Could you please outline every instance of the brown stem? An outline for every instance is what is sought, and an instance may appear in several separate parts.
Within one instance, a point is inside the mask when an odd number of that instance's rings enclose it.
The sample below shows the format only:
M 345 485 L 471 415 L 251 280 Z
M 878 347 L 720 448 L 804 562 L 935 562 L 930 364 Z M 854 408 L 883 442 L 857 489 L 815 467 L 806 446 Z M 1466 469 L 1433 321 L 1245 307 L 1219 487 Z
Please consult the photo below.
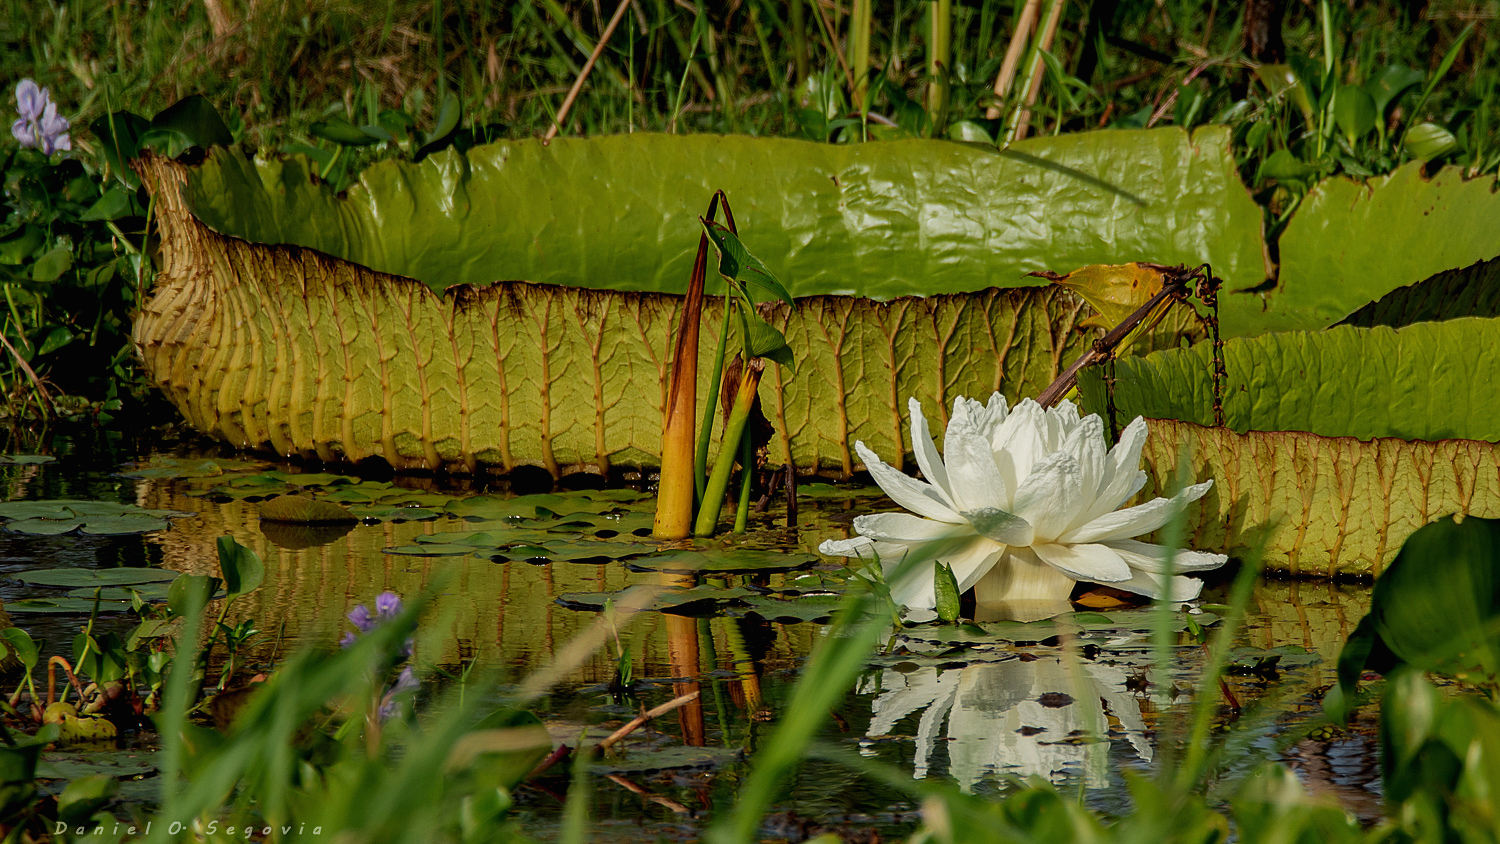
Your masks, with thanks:
M 993 120 L 1002 116 L 1001 106 L 1013 83 L 1028 40 L 1035 25 L 1039 10 L 1041 0 L 1027 0 L 1017 21 L 1016 29 L 1013 34 L 993 89 L 997 101 L 986 109 L 986 118 Z
M 585 81 L 591 72 L 598 58 L 602 53 L 609 39 L 629 6 L 629 0 L 622 0 L 607 25 L 595 47 L 568 93 L 551 126 L 544 137 L 544 145 L 557 135 Z
M 597 754 L 606 750 L 645 724 L 664 714 L 675 710 L 697 699 L 701 691 L 695 690 L 666 702 L 643 713 L 630 721 L 600 742 L 591 749 L 592 753 Z
M 1036 398 L 1036 402 L 1045 408 L 1053 406 L 1075 385 L 1078 372 L 1086 366 L 1106 360 L 1113 356 L 1114 351 L 1134 329 L 1150 316 L 1161 303 L 1170 298 L 1180 298 L 1186 290 L 1187 275 L 1168 274 L 1164 281 L 1162 289 L 1143 305 L 1094 343 L 1092 347 L 1081 356 Z

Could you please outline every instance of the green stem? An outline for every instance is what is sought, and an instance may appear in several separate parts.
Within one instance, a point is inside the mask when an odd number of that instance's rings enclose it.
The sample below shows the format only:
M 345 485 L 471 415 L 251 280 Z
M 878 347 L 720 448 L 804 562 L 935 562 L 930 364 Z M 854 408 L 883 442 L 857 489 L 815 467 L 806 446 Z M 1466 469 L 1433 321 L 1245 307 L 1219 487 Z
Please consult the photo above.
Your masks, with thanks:
M 752 477 L 753 446 L 749 435 L 747 431 L 741 438 L 740 447 L 741 481 L 733 533 L 742 534 L 746 531 L 748 523 L 748 516 Z
M 809 68 L 805 0 L 790 0 L 790 18 L 792 33 L 792 42 L 796 74 L 795 86 L 799 86 L 807 79 Z
M 706 537 L 714 534 L 727 490 L 732 468 L 739 450 L 735 445 L 743 437 L 751 409 L 753 405 L 764 364 L 758 359 L 751 358 L 746 362 L 732 410 L 727 420 L 719 452 L 699 509 L 694 532 L 695 536 Z
M 933 0 L 929 22 L 928 65 L 928 88 L 927 107 L 934 137 L 942 137 L 948 101 L 949 78 L 951 65 L 951 0 Z
M 704 409 L 702 423 L 699 428 L 697 448 L 695 452 L 695 492 L 700 506 L 704 499 L 707 469 L 708 449 L 711 441 L 712 427 L 718 404 L 729 328 L 730 298 L 727 289 L 724 301 L 724 312 L 714 362 L 713 374 L 709 384 L 709 391 Z

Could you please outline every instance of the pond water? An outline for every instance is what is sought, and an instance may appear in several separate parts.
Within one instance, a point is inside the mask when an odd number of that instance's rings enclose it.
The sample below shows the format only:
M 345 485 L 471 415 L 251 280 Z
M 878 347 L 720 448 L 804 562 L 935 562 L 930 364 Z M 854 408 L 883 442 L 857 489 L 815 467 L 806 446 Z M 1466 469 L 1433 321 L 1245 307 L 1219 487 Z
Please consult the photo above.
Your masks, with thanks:
M 344 614 L 387 589 L 408 597 L 441 587 L 418 637 L 417 662 L 457 675 L 472 666 L 515 683 L 547 664 L 564 644 L 595 625 L 604 596 L 634 587 L 694 587 L 693 593 L 651 593 L 652 606 L 675 602 L 674 612 L 640 611 L 535 708 L 558 741 L 597 740 L 640 711 L 694 690 L 701 696 L 629 737 L 623 758 L 598 765 L 592 804 L 600 832 L 628 840 L 693 840 L 713 808 L 728 806 L 746 769 L 744 753 L 768 734 L 849 573 L 812 552 L 823 539 L 848 536 L 853 515 L 895 508 L 877 489 L 821 485 L 804 488 L 794 528 L 779 497 L 754 519 L 744 547 L 765 552 L 752 558 L 718 555 L 727 542 L 701 543 L 707 557 L 675 563 L 648 540 L 652 500 L 627 490 L 519 499 L 510 491 L 430 478 L 364 479 L 257 461 L 203 440 L 158 438 L 137 442 L 96 438 L 53 440 L 54 464 L 0 467 L 6 500 L 74 498 L 111 501 L 185 513 L 166 530 L 126 536 L 0 534 L 0 593 L 16 624 L 51 644 L 42 653 L 64 653 L 87 614 L 23 611 L 28 599 L 56 599 L 66 589 L 26 584 L 12 577 L 34 569 L 152 567 L 216 575 L 215 539 L 229 534 L 266 562 L 266 584 L 234 604 L 228 621 L 251 620 L 262 632 L 247 649 L 252 672 L 303 646 L 332 647 L 350 627 Z M 1191 702 L 1205 654 L 1183 631 L 1166 686 L 1152 683 L 1146 609 L 1103 605 L 1054 622 L 909 627 L 893 633 L 827 725 L 822 745 L 919 778 L 947 778 L 974 792 L 1003 792 L 1011 775 L 1048 777 L 1106 812 L 1125 809 L 1125 772 L 1148 771 L 1160 759 L 1162 734 Z M 1379 817 L 1377 747 L 1369 720 L 1331 737 L 1307 738 L 1299 727 L 1315 710 L 1339 649 L 1368 607 L 1368 586 L 1269 579 L 1258 586 L 1227 683 L 1245 708 L 1231 728 L 1241 747 L 1226 756 L 1229 778 L 1266 758 L 1288 761 L 1313 791 L 1334 795 L 1361 818 Z M 887 835 L 911 828 L 917 805 L 841 763 L 813 759 L 800 769 L 764 832 L 796 841 L 823 828 Z M 259 502 L 295 491 L 342 504 L 366 519 L 353 527 L 309 529 L 260 522 Z M 558 820 L 567 780 L 539 779 L 518 791 L 519 813 L 528 831 L 545 839 Z M 149 745 L 126 736 L 125 771 L 141 773 L 123 792 L 125 799 L 151 800 Z M 1213 623 L 1228 586 L 1220 580 L 1177 622 Z M 122 753 L 94 749 L 58 751 L 54 771 L 66 772 L 68 762 L 121 761 Z M 618 647 L 630 653 L 634 681 L 625 693 L 611 693 Z M 758 567 L 693 577 L 671 569 L 707 558 L 710 568 Z M 136 621 L 129 612 L 103 614 L 104 627 L 126 633 Z

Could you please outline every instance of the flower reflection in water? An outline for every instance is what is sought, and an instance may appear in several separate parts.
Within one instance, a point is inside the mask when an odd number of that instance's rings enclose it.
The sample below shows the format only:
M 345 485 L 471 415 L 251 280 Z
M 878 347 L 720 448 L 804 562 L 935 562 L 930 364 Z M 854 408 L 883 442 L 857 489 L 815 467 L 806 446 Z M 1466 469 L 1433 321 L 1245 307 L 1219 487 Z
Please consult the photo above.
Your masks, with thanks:
M 888 736 L 905 717 L 922 709 L 916 732 L 915 778 L 926 778 L 936 746 L 946 734 L 950 774 L 966 792 L 987 776 L 998 774 L 1036 775 L 1055 780 L 1062 776 L 1080 777 L 1087 788 L 1099 788 L 1108 785 L 1111 716 L 1140 760 L 1152 761 L 1138 698 L 1125 687 L 1130 676 L 1126 668 L 1080 660 L 1068 662 L 1059 657 L 1042 656 L 1028 662 L 1018 658 L 951 669 L 924 666 L 907 673 L 886 669 L 878 675 L 878 694 L 873 703 L 868 739 Z M 866 740 L 860 751 L 867 756 L 876 755 L 875 742 Z

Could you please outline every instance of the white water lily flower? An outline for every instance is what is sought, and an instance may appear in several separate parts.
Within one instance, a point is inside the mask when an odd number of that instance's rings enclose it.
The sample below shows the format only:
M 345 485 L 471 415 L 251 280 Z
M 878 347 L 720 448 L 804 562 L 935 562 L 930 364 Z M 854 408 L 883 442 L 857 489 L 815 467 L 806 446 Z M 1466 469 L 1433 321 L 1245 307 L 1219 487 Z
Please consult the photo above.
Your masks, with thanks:
M 879 560 L 888 576 L 905 561 L 916 561 L 890 588 L 896 602 L 914 610 L 934 608 L 934 563 L 951 565 L 961 593 L 973 587 L 979 607 L 1029 602 L 1064 608 L 1076 581 L 1088 581 L 1151 597 L 1177 601 L 1197 598 L 1203 582 L 1177 575 L 1167 584 L 1164 547 L 1131 539 L 1163 527 L 1179 504 L 1199 499 L 1213 486 L 1211 480 L 1185 488 L 1175 499 L 1158 498 L 1134 507 L 1119 509 L 1143 487 L 1147 475 L 1138 468 L 1148 429 L 1142 417 L 1130 423 L 1113 449 L 1107 449 L 1100 417 L 1082 417 L 1070 401 L 1048 410 L 1027 398 L 1011 409 L 998 392 L 987 402 L 958 398 L 945 433 L 945 455 L 939 455 L 917 399 L 910 400 L 911 434 L 916 460 L 927 482 L 907 476 L 883 462 L 860 441 L 855 448 L 877 483 L 893 501 L 912 512 L 863 515 L 854 520 L 855 539 L 824 541 L 819 550 L 825 554 Z M 1175 573 L 1211 569 L 1227 562 L 1225 555 L 1180 550 L 1173 560 Z

